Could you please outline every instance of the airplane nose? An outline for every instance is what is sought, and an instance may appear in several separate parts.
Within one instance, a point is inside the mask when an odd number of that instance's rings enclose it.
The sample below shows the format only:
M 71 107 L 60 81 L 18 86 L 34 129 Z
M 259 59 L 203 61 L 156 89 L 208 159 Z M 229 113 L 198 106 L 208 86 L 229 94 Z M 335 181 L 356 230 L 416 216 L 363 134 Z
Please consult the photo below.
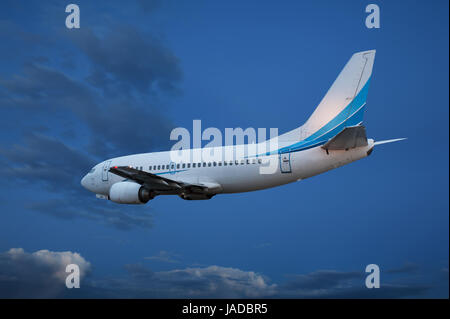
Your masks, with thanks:
M 87 176 L 85 175 L 81 180 L 81 184 L 85 189 L 89 189 L 87 187 Z

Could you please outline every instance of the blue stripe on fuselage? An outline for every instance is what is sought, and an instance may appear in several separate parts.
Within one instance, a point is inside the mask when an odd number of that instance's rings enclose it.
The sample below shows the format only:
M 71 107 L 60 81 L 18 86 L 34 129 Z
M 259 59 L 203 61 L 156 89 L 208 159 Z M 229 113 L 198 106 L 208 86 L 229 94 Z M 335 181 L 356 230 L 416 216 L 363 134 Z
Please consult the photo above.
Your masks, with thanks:
M 286 147 L 281 148 L 275 151 L 265 153 L 260 155 L 271 155 L 281 153 L 294 152 L 304 150 L 325 144 L 330 139 L 342 131 L 345 127 L 359 125 L 363 120 L 365 105 L 370 81 L 370 77 L 365 85 L 358 94 L 340 113 L 321 128 L 303 140 Z

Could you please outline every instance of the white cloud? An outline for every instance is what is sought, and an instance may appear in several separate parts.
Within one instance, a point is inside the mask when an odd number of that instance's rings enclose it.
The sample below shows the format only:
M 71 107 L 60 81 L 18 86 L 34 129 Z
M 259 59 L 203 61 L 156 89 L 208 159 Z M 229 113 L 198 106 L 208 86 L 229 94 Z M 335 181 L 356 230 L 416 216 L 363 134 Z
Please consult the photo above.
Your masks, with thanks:
M 65 272 L 67 264 L 77 264 L 80 269 L 80 277 L 82 278 L 89 273 L 91 266 L 79 253 L 69 251 L 57 252 L 46 250 L 41 250 L 31 253 L 26 252 L 21 248 L 12 248 L 4 253 L 0 253 L 0 297 L 30 297 L 34 298 L 49 297 L 55 297 L 59 295 L 63 289 L 67 289 L 65 285 L 65 278 L 69 274 Z
M 114 286 L 117 292 L 125 293 L 128 297 L 173 298 L 248 298 L 269 297 L 276 293 L 277 284 L 270 284 L 266 278 L 262 275 L 252 271 L 246 271 L 234 268 L 215 266 L 179 269 L 166 271 L 154 272 L 139 264 L 126 265 L 127 272 L 131 275 L 131 279 L 115 281 Z M 99 286 L 106 289 L 111 286 L 111 282 L 96 282 Z
M 157 261 L 161 262 L 174 263 L 178 263 L 177 257 L 179 257 L 180 256 L 175 254 L 162 250 L 156 255 L 147 257 L 144 257 L 144 259 L 149 260 Z
M 276 284 L 269 284 L 263 276 L 252 271 L 246 271 L 235 268 L 230 268 L 218 266 L 210 266 L 205 268 L 189 268 L 156 273 L 160 280 L 174 283 L 182 281 L 194 281 L 209 283 L 202 288 L 196 291 L 195 289 L 191 290 L 192 295 L 206 295 L 217 296 L 226 295 L 236 297 L 243 297 L 254 298 L 273 295 L 271 294 L 275 293 Z
M 205 267 L 194 267 L 154 272 L 140 264 L 130 264 L 125 267 L 129 276 L 121 278 L 85 279 L 92 266 L 78 253 L 69 251 L 57 252 L 46 250 L 41 250 L 31 253 L 26 252 L 21 248 L 13 248 L 8 251 L 0 254 L 0 298 L 47 298 L 62 297 L 163 298 L 268 298 L 272 297 L 303 298 L 397 298 L 424 295 L 431 287 L 419 283 L 406 285 L 390 283 L 384 283 L 381 289 L 368 289 L 363 286 L 364 272 L 344 272 L 333 270 L 322 270 L 300 275 L 293 275 L 287 282 L 276 284 L 271 282 L 264 276 L 256 272 L 214 265 Z M 66 266 L 73 263 L 80 267 L 81 279 L 81 289 L 67 289 L 65 285 Z

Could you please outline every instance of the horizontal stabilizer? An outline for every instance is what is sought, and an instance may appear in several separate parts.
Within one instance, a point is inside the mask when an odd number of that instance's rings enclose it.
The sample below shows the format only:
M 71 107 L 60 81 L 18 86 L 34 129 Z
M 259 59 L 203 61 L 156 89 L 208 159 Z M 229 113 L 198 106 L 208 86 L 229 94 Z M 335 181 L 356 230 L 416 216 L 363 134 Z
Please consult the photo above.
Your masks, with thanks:
M 366 134 L 365 127 L 361 125 L 346 127 L 340 132 L 321 147 L 324 149 L 329 150 L 344 150 L 368 145 Z
M 374 145 L 378 145 L 390 143 L 404 140 L 407 138 L 396 138 L 398 139 L 393 139 L 380 141 L 376 141 L 374 144 Z

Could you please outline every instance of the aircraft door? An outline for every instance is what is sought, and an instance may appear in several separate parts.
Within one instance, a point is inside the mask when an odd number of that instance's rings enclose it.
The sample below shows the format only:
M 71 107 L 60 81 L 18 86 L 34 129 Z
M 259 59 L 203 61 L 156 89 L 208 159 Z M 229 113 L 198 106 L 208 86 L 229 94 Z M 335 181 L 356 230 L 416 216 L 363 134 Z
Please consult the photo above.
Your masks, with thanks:
M 279 154 L 280 165 L 280 169 L 281 173 L 289 173 L 293 172 L 291 170 L 290 156 L 291 154 L 292 153 L 289 152 L 285 153 Z
M 102 181 L 108 181 L 109 168 L 111 163 L 111 161 L 106 161 L 103 166 L 102 173 Z

